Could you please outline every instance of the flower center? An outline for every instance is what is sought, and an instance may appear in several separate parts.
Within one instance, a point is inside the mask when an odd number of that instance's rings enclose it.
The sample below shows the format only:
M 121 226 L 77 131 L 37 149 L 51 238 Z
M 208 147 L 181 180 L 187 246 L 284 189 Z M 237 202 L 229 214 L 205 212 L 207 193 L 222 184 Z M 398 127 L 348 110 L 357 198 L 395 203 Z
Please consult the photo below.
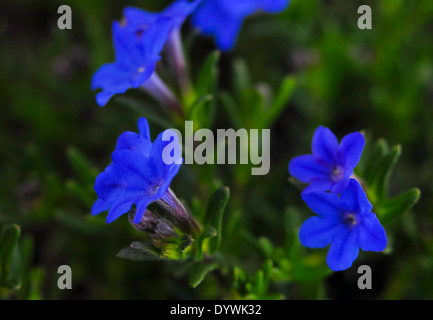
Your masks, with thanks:
M 331 180 L 335 182 L 340 180 L 343 179 L 344 175 L 344 168 L 338 165 L 336 166 L 335 166 L 331 172 Z
M 352 227 L 356 225 L 358 223 L 357 219 L 357 215 L 354 213 L 350 212 L 346 212 L 343 219 L 346 224 L 350 227 Z
M 139 73 L 143 73 L 145 71 L 145 67 L 140 67 L 138 70 Z

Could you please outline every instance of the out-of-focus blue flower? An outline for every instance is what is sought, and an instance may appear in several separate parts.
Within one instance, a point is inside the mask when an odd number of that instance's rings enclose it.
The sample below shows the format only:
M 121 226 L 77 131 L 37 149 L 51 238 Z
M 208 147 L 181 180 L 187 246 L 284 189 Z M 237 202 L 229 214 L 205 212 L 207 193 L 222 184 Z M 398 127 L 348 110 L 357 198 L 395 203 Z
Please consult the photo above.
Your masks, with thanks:
M 289 4 L 291 0 L 239 0 L 235 1 L 231 0 L 206 0 L 197 10 L 194 14 L 192 21 L 194 26 L 200 29 L 203 34 L 214 36 L 218 46 L 221 50 L 226 51 L 231 50 L 234 46 L 240 29 L 245 18 L 250 15 L 260 10 L 270 13 L 275 13 L 280 12 L 286 8 Z
M 166 42 L 166 49 L 168 58 L 174 68 L 178 78 L 179 83 L 184 94 L 188 94 L 190 89 L 189 79 L 187 73 L 187 68 L 184 56 L 180 32 L 181 27 L 189 15 L 194 11 L 203 0 L 196 0 L 192 1 L 184 0 L 177 0 L 161 12 L 150 12 L 134 7 L 128 7 L 124 9 L 125 24 L 134 30 L 139 34 L 145 31 L 159 19 L 166 19 L 169 28 L 169 32 L 166 39 L 163 40 Z M 148 92 L 152 93 L 153 89 L 149 88 Z M 175 110 L 181 114 L 179 110 Z M 162 99 L 166 101 L 168 99 Z M 170 98 L 169 100 L 174 100 Z
M 150 78 L 154 71 L 156 63 L 160 58 L 160 52 L 164 45 L 171 26 L 167 17 L 158 19 L 144 31 L 138 35 L 133 28 L 126 26 L 122 26 L 117 22 L 113 22 L 113 39 L 115 51 L 115 62 L 109 63 L 102 66 L 97 70 L 93 76 L 91 86 L 93 90 L 101 87 L 102 91 L 96 95 L 97 102 L 100 106 L 104 106 L 110 99 L 113 95 L 123 93 L 131 88 L 138 88 Z
M 135 203 L 136 211 L 134 223 L 139 223 L 149 204 L 163 197 L 171 198 L 171 192 L 168 191 L 171 181 L 178 172 L 182 162 L 181 153 L 177 136 L 174 132 L 170 132 L 171 141 L 163 141 L 163 132 L 152 142 L 150 136 L 148 123 L 145 118 L 140 118 L 138 122 L 139 134 L 132 132 L 125 132 L 118 138 L 116 148 L 112 155 L 112 163 L 96 178 L 95 188 L 98 198 L 92 208 L 92 214 L 95 215 L 108 210 L 107 223 L 111 222 L 129 211 Z M 169 144 L 173 144 L 180 149 L 173 151 L 180 157 L 171 164 L 166 164 L 163 160 L 163 150 Z
M 302 197 L 312 211 L 319 215 L 307 219 L 301 227 L 299 234 L 300 241 L 304 246 L 312 248 L 322 248 L 330 244 L 329 251 L 327 257 L 327 263 L 330 268 L 335 271 L 345 270 L 351 266 L 353 262 L 358 256 L 359 250 L 380 252 L 384 250 L 387 244 L 387 239 L 385 231 L 374 213 L 371 212 L 372 207 L 360 185 L 356 180 L 350 179 L 349 185 L 342 193 L 340 198 L 335 194 L 325 192 L 304 194 Z
M 362 134 L 358 132 L 351 133 L 345 136 L 339 144 L 337 139 L 330 129 L 320 126 L 314 133 L 312 144 L 312 154 L 298 156 L 291 160 L 289 164 L 289 173 L 303 183 L 310 183 L 310 185 L 303 190 L 302 194 L 313 192 L 330 191 L 334 193 L 341 193 L 347 186 L 354 169 L 359 161 L 365 144 L 365 140 Z
M 178 0 L 161 12 L 150 12 L 140 9 L 141 8 L 129 7 L 125 8 L 123 12 L 126 20 L 126 24 L 138 31 L 144 31 L 161 18 L 165 18 L 170 27 L 170 32 L 180 29 L 180 28 L 186 19 L 197 7 L 203 0 L 187 1 L 189 0 Z

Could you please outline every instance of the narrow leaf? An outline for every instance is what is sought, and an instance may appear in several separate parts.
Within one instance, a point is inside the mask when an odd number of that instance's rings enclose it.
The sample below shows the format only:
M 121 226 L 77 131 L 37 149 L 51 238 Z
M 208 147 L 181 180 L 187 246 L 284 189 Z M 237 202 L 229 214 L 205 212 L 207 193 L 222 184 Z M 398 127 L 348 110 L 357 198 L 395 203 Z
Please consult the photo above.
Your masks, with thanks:
M 411 209 L 418 201 L 420 197 L 421 192 L 418 188 L 414 188 L 402 193 L 383 202 L 378 209 L 378 213 L 381 222 L 384 226 L 399 216 L 402 215 Z
M 217 263 L 213 262 L 214 263 L 203 262 L 205 261 L 199 261 L 194 264 L 191 269 L 190 274 L 190 278 L 189 285 L 194 288 L 195 288 L 203 281 L 207 274 L 213 270 L 217 267 Z
M 21 234 L 21 229 L 19 225 L 13 224 L 8 224 L 3 227 L 0 236 L 0 286 L 4 286 L 8 287 L 12 289 L 17 289 L 19 286 L 18 279 L 14 276 L 13 272 L 12 267 L 14 252 Z
M 213 253 L 219 249 L 221 243 L 222 227 L 223 215 L 230 196 L 230 192 L 228 187 L 223 187 L 216 190 L 212 195 L 209 201 L 205 217 L 204 222 L 205 227 L 214 226 L 216 230 L 217 234 L 215 238 L 213 238 L 209 241 L 210 247 L 210 253 Z

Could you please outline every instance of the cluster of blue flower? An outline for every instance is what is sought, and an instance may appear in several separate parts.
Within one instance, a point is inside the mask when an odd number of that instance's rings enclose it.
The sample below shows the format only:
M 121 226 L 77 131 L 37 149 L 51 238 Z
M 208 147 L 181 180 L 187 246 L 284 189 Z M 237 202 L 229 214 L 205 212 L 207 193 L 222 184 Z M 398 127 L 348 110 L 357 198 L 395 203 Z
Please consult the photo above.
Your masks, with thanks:
M 259 10 L 270 12 L 281 11 L 289 4 L 289 0 L 278 1 L 266 0 L 250 0 L 237 2 L 214 0 L 177 0 L 160 13 L 148 12 L 138 8 L 128 7 L 123 10 L 124 18 L 122 22 L 113 22 L 112 32 L 115 51 L 115 61 L 101 66 L 95 73 L 92 79 L 92 90 L 103 89 L 96 95 L 97 103 L 103 107 L 116 94 L 121 94 L 132 88 L 143 88 L 164 106 L 169 106 L 179 113 L 183 112 L 175 97 L 155 72 L 156 62 L 161 59 L 160 52 L 166 47 L 173 64 L 179 69 L 184 67 L 183 54 L 181 46 L 180 30 L 185 20 L 194 12 L 193 23 L 204 35 L 214 35 L 220 50 L 228 50 L 233 47 L 243 20 L 247 16 Z M 161 133 L 153 143 L 150 138 L 148 123 L 144 117 L 138 120 L 139 133 L 125 132 L 118 139 L 116 148 L 112 155 L 112 162 L 96 179 L 95 188 L 98 198 L 91 209 L 93 215 L 109 210 L 106 222 L 110 223 L 131 210 L 132 206 L 136 205 L 136 213 L 132 223 L 137 224 L 152 213 L 146 210 L 150 203 L 155 202 L 166 208 L 179 223 L 179 227 L 187 231 L 200 229 L 198 222 L 181 204 L 169 187 L 172 180 L 179 170 L 181 165 L 178 160 L 169 165 L 164 162 L 161 156 L 165 146 L 173 141 L 163 141 Z M 174 154 L 182 154 L 180 150 L 173 150 Z
M 102 88 L 102 92 L 97 94 L 97 103 L 103 107 L 113 95 L 122 93 L 131 88 L 143 88 L 164 104 L 181 113 L 182 109 L 172 94 L 155 72 L 155 67 L 165 46 L 175 65 L 181 72 L 184 65 L 180 36 L 180 29 L 187 17 L 192 14 L 192 22 L 204 35 L 213 35 L 220 50 L 230 50 L 234 45 L 243 21 L 247 16 L 259 10 L 272 13 L 280 11 L 288 6 L 290 0 L 244 0 L 240 1 L 218 0 L 178 0 L 160 13 L 152 13 L 136 8 L 125 8 L 123 22 L 113 22 L 113 35 L 116 61 L 102 66 L 93 76 L 92 89 Z M 371 211 L 372 207 L 359 183 L 353 177 L 353 169 L 359 161 L 365 144 L 363 134 L 353 133 L 345 136 L 340 143 L 328 128 L 319 127 L 314 134 L 312 149 L 313 153 L 294 158 L 289 165 L 290 174 L 302 182 L 311 184 L 302 192 L 302 198 L 318 216 L 308 219 L 301 228 L 299 236 L 302 244 L 308 247 L 324 247 L 331 244 L 327 258 L 328 265 L 333 270 L 347 269 L 357 257 L 359 250 L 382 251 L 386 247 L 387 241 L 385 232 L 375 215 Z M 125 132 L 119 138 L 112 156 L 112 162 L 96 179 L 95 188 L 98 198 L 92 208 L 92 215 L 108 210 L 107 223 L 111 222 L 128 212 L 135 205 L 136 209 L 133 224 L 141 224 L 154 216 L 147 208 L 151 203 L 156 202 L 169 211 L 180 227 L 187 232 L 200 230 L 200 225 L 175 196 L 169 187 L 173 178 L 179 172 L 182 161 L 167 164 L 162 160 L 163 147 L 174 141 L 163 141 L 161 133 L 152 143 L 147 120 L 141 117 L 138 122 L 139 133 Z M 173 152 L 180 155 L 180 149 Z
M 353 175 L 353 170 L 359 162 L 365 143 L 363 135 L 357 132 L 346 135 L 339 144 L 337 139 L 330 129 L 320 126 L 314 133 L 312 144 L 312 154 L 298 156 L 291 160 L 289 167 L 290 174 L 302 182 L 311 184 L 301 192 L 302 198 L 316 215 L 306 220 L 300 229 L 299 236 L 301 242 L 304 246 L 312 248 L 322 248 L 331 244 L 327 257 L 328 266 L 335 271 L 344 270 L 350 267 L 358 255 L 360 249 L 367 251 L 383 251 L 387 244 L 387 238 L 384 230 L 375 214 L 371 212 L 372 206 L 360 184 Z
M 178 67 L 182 62 L 182 50 L 180 44 L 180 28 L 189 15 L 193 14 L 192 19 L 193 25 L 205 35 L 213 35 L 218 46 L 223 52 L 232 49 L 235 43 L 243 21 L 248 16 L 259 10 L 272 13 L 281 11 L 288 6 L 290 0 L 244 0 L 240 1 L 220 0 L 178 0 L 160 13 L 148 12 L 138 8 L 128 7 L 124 9 L 124 18 L 121 23 L 114 21 L 112 30 L 115 53 L 115 62 L 103 65 L 94 75 L 92 81 L 92 90 L 99 88 L 103 91 L 97 94 L 97 101 L 100 106 L 105 106 L 113 95 L 124 93 L 129 89 L 142 87 L 157 99 L 173 107 L 173 96 L 155 73 L 155 66 L 160 57 L 161 50 L 166 46 L 173 61 Z

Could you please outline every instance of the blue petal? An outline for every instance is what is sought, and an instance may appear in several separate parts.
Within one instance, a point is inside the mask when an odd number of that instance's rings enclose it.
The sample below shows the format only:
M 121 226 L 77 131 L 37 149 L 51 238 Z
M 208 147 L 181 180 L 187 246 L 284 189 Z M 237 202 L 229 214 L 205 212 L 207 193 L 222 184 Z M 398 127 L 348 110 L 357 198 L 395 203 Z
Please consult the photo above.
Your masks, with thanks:
M 243 17 L 233 16 L 224 11 L 213 1 L 208 1 L 203 4 L 196 12 L 193 17 L 192 22 L 195 27 L 201 30 L 202 33 L 206 35 L 212 35 L 216 38 L 217 46 L 223 51 L 231 50 L 234 46 L 243 21 Z
M 332 186 L 332 182 L 329 180 L 325 180 L 321 181 L 314 181 L 301 192 L 301 195 L 304 195 L 309 193 L 313 193 L 328 191 L 330 190 Z
M 101 107 L 105 106 L 107 104 L 114 94 L 115 93 L 101 92 L 96 95 L 96 100 L 97 104 Z
M 148 122 L 146 118 L 142 117 L 140 118 L 139 119 L 137 125 L 139 130 L 140 136 L 141 136 L 145 139 L 151 141 L 150 131 Z
M 237 41 L 238 35 L 242 25 L 243 20 L 238 20 L 232 19 L 231 21 L 227 21 L 224 27 L 224 30 L 219 30 L 215 32 L 217 39 L 217 44 L 219 48 L 223 51 L 227 51 L 232 50 L 235 45 L 236 41 Z
M 110 210 L 111 204 L 101 199 L 97 199 L 94 203 L 92 207 L 91 212 L 92 215 L 96 215 L 104 211 Z
M 339 205 L 339 199 L 338 195 L 330 193 L 320 192 L 322 193 L 310 193 L 302 195 L 302 198 L 310 208 L 314 212 L 320 216 L 333 219 L 342 217 L 342 212 Z
M 130 187 L 137 190 L 141 188 L 148 188 L 153 185 L 157 186 L 159 182 L 157 168 L 157 163 L 154 161 L 149 161 L 149 158 L 144 156 L 140 153 L 129 150 L 122 150 L 113 152 L 112 157 L 113 163 L 123 170 L 123 174 L 122 178 L 123 180 L 127 179 L 124 188 Z M 153 192 L 150 189 L 149 192 Z
M 329 164 L 335 164 L 337 160 L 338 141 L 334 134 L 332 133 L 330 129 L 320 126 L 316 130 L 313 137 L 312 145 L 312 149 L 313 155 L 317 158 L 321 159 Z
M 97 101 L 100 106 L 104 106 L 109 100 L 113 95 L 126 92 L 130 87 L 131 72 L 123 67 L 115 63 L 109 63 L 100 67 L 95 73 L 92 78 L 92 85 L 91 83 L 92 91 L 100 87 L 103 91 L 97 95 Z
M 182 25 L 184 21 L 191 13 L 195 11 L 198 6 L 200 5 L 203 0 L 197 0 L 193 1 L 185 0 L 178 0 L 172 4 L 164 10 L 163 15 L 173 18 L 173 28 L 178 28 Z
M 347 135 L 341 140 L 340 146 L 338 152 L 343 161 L 347 166 L 351 166 L 353 169 L 357 165 L 361 157 L 362 152 L 365 145 L 365 140 L 362 134 L 358 132 L 354 132 Z
M 383 251 L 386 247 L 387 243 L 387 239 L 386 234 L 384 229 L 377 218 L 375 214 L 371 213 L 362 217 L 359 234 L 359 241 L 361 249 L 365 251 L 373 251 L 378 252 Z
M 131 72 L 133 72 L 139 68 L 143 61 L 143 58 L 137 46 L 138 42 L 138 38 L 136 33 L 130 28 L 122 27 L 117 21 L 113 21 L 113 40 L 115 51 L 115 59 L 117 63 L 127 69 Z
M 236 1 L 228 0 L 212 0 L 219 9 L 233 17 L 243 18 L 247 16 L 252 14 L 260 8 L 260 4 L 255 0 L 240 0 Z
M 126 7 L 123 11 L 123 13 L 128 24 L 132 26 L 138 27 L 145 28 L 149 25 L 155 22 L 159 15 L 158 13 L 150 12 L 134 7 Z
M 166 164 L 163 160 L 163 154 L 164 150 L 168 145 L 172 144 L 172 141 L 165 141 L 161 138 L 163 138 L 164 132 L 161 132 L 157 137 L 153 143 L 151 153 L 151 158 L 155 159 L 159 164 L 157 167 L 158 175 L 168 177 L 172 176 L 170 172 L 176 167 L 181 165 L 171 164 Z M 181 158 L 181 152 L 179 144 L 179 140 L 176 134 L 173 134 L 172 137 L 174 138 L 175 146 L 177 150 L 175 150 L 175 154 L 179 155 Z M 178 167 L 176 171 L 177 174 Z
M 122 215 L 130 211 L 133 203 L 132 201 L 126 201 L 118 203 L 113 204 L 113 205 L 109 211 L 106 221 L 107 223 L 111 223 Z
M 118 138 L 116 146 L 115 151 L 127 150 L 139 152 L 141 153 L 150 150 L 151 142 L 145 139 L 140 135 L 134 132 L 124 132 Z
M 294 158 L 290 161 L 289 166 L 289 170 L 290 174 L 302 182 L 306 183 L 311 182 L 317 180 L 328 180 L 329 175 L 330 171 L 327 167 L 320 162 L 315 159 L 312 155 L 302 155 Z
M 308 219 L 304 222 L 300 229 L 299 233 L 299 237 L 301 244 L 307 247 L 312 248 L 322 248 L 328 245 L 334 239 L 335 235 L 341 232 L 343 228 L 346 228 L 343 223 L 341 219 L 331 219 L 319 217 L 315 216 Z
M 367 213 L 371 212 L 372 206 L 368 200 L 366 195 L 359 183 L 354 179 L 350 179 L 348 186 L 341 194 L 341 206 L 346 212 L 363 213 Z
M 136 213 L 134 217 L 133 223 L 135 223 L 136 224 L 141 222 L 143 216 L 146 211 L 147 206 L 152 202 L 151 199 L 146 199 L 139 201 L 136 205 L 137 211 L 136 209 Z
M 157 57 L 163 48 L 168 36 L 169 32 L 171 28 L 171 19 L 162 17 L 157 19 L 141 36 L 140 41 L 140 47 L 142 51 L 143 56 L 152 58 L 153 59 Z
M 339 194 L 343 192 L 347 187 L 349 183 L 349 179 L 345 178 L 343 178 L 343 179 L 334 183 L 330 189 L 330 190 L 332 193 Z
M 260 8 L 264 11 L 270 13 L 276 13 L 280 12 L 284 10 L 289 6 L 290 0 L 260 0 Z
M 358 232 L 357 228 L 351 229 L 347 227 L 341 230 L 337 233 L 332 242 L 327 256 L 327 263 L 330 268 L 334 271 L 340 271 L 349 268 L 357 257 L 359 253 Z
M 157 59 L 159 59 L 159 56 L 154 59 L 153 58 L 149 58 L 146 65 L 144 65 L 138 69 L 137 69 L 136 73 L 132 76 L 130 81 L 131 83 L 131 87 L 136 88 L 140 87 L 141 86 L 151 77 L 155 70 Z
M 120 176 L 121 176 L 118 171 L 114 164 L 110 164 L 110 165 L 106 167 L 105 171 L 99 174 L 96 178 L 94 188 L 98 196 L 98 198 L 104 201 L 108 204 L 112 204 L 118 197 L 122 191 L 118 188 L 119 184 Z M 98 206 L 93 210 L 97 211 L 102 203 L 99 202 L 94 204 Z

